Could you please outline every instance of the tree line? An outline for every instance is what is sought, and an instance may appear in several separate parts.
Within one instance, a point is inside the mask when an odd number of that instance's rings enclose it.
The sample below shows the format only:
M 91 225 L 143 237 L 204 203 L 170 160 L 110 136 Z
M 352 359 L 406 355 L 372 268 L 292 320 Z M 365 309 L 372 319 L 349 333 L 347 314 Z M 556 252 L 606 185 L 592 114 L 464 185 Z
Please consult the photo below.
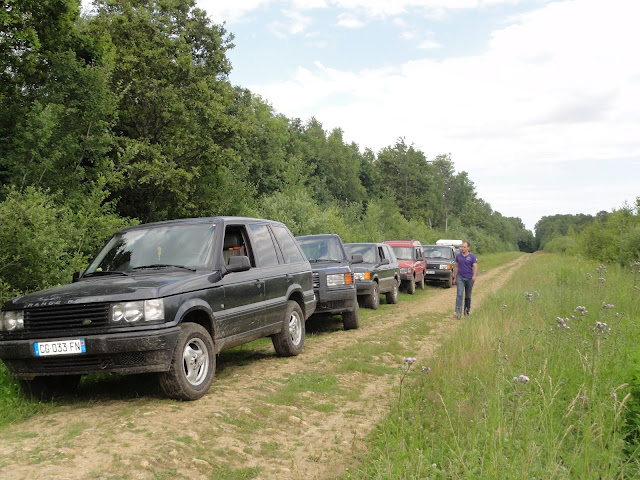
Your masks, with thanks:
M 0 241 L 0 298 L 68 281 L 72 272 L 81 269 L 112 232 L 125 225 L 184 217 L 239 215 L 264 217 L 284 221 L 295 234 L 338 232 L 345 241 L 378 241 L 388 238 L 415 238 L 429 244 L 442 237 L 469 239 L 478 253 L 508 250 L 534 251 L 535 239 L 519 218 L 503 216 L 479 197 L 466 171 L 458 172 L 449 153 L 430 159 L 403 138 L 377 152 L 344 141 L 342 129 L 327 131 L 316 117 L 304 121 L 277 113 L 268 102 L 245 88 L 230 84 L 231 65 L 226 53 L 234 47 L 234 36 L 221 25 L 213 24 L 193 0 L 96 0 L 90 14 L 80 15 L 79 0 L 8 0 L 0 14 Z
M 640 259 L 640 195 L 633 205 L 626 204 L 611 212 L 601 211 L 594 216 L 581 214 L 577 215 L 558 215 L 542 217 L 536 224 L 536 238 L 540 249 L 557 253 L 564 253 L 583 256 L 606 264 L 618 264 L 622 266 L 628 266 L 633 265 L 636 274 L 640 273 L 640 267 L 637 263 Z

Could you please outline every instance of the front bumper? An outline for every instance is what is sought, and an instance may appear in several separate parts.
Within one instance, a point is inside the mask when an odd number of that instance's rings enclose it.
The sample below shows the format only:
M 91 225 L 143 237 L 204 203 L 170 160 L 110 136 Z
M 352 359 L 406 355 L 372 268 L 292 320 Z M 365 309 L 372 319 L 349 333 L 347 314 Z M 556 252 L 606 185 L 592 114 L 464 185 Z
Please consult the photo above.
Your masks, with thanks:
M 357 304 L 356 288 L 350 288 L 348 289 L 330 290 L 316 291 L 317 303 L 315 313 L 325 313 L 338 314 L 344 312 L 352 312 Z
M 453 274 L 453 270 L 438 269 L 428 268 L 425 272 L 425 280 L 430 281 L 428 280 L 435 281 L 445 281 L 449 279 Z M 428 273 L 432 271 L 434 273 Z
M 105 372 L 128 374 L 165 371 L 169 369 L 181 327 L 177 326 L 160 330 L 91 335 L 83 335 L 46 339 L 46 341 L 66 340 L 72 338 L 84 338 L 86 347 L 86 353 L 71 355 L 60 355 L 36 357 L 34 351 L 34 343 L 44 340 L 8 340 L 0 342 L 0 356 L 14 378 L 28 378 L 36 376 L 76 374 L 87 374 Z
M 371 280 L 356 280 L 357 296 L 366 295 L 370 295 L 374 290 L 375 285 L 375 281 Z
M 414 274 L 415 273 L 401 273 L 400 276 L 400 280 L 403 282 L 413 281 L 415 279 Z

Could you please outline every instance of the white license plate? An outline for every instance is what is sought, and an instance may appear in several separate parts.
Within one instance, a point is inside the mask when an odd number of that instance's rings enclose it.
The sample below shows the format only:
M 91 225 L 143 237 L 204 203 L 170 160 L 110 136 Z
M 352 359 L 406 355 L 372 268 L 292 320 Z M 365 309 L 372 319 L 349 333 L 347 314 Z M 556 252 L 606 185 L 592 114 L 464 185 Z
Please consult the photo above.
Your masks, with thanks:
M 426 274 L 434 274 L 437 273 L 433 270 L 426 270 Z
M 34 350 L 35 356 L 69 355 L 81 354 L 86 353 L 85 339 L 72 339 L 72 340 L 45 342 L 38 342 L 34 343 Z

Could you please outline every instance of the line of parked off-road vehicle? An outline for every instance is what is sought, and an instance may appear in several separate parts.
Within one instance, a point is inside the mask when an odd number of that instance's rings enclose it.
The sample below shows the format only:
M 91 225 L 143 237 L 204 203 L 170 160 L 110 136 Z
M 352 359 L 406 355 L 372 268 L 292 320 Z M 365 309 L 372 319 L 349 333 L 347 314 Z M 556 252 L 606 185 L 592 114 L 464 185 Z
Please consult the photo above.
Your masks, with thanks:
M 209 390 L 216 369 L 216 356 L 220 351 L 264 337 L 270 337 L 278 356 L 297 356 L 304 347 L 306 319 L 315 314 L 341 314 L 345 330 L 359 328 L 359 304 L 376 310 L 384 293 L 388 304 L 397 304 L 401 285 L 411 294 L 427 280 L 440 280 L 450 287 L 455 249 L 450 245 L 425 246 L 410 240 L 343 244 L 338 234 L 300 236 L 295 239 L 283 222 L 239 217 L 216 217 L 165 221 L 126 228 L 114 233 L 85 270 L 74 275 L 70 284 L 23 295 L 5 303 L 0 314 L 0 357 L 27 395 L 43 398 L 74 391 L 83 375 L 106 372 L 122 374 L 157 372 L 159 384 L 168 397 L 183 400 L 197 400 Z

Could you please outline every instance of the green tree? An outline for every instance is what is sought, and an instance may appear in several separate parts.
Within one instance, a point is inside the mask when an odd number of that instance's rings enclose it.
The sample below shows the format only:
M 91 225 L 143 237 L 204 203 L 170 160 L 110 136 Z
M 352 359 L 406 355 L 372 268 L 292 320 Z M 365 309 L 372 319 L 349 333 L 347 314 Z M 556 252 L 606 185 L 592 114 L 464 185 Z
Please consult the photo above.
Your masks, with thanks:
M 114 197 L 119 199 L 118 209 L 123 216 L 137 217 L 146 221 L 201 214 L 224 207 L 240 209 L 249 190 L 238 153 L 234 150 L 232 139 L 238 122 L 230 112 L 234 105 L 234 92 L 228 81 L 230 65 L 225 52 L 232 47 L 232 38 L 222 26 L 212 24 L 204 11 L 196 8 L 194 0 L 99 0 L 93 3 L 97 14 L 88 20 L 88 29 L 95 38 L 108 39 L 118 59 L 111 78 L 111 89 L 119 95 L 118 120 L 113 129 L 117 147 L 112 156 L 117 172 L 112 187 Z
M 78 26 L 79 2 L 59 0 L 54 2 L 10 1 L 9 6 L 0 13 L 3 33 L 0 43 L 1 74 L 0 102 L 0 183 L 24 188 L 30 185 L 62 192 L 66 202 L 82 203 L 88 185 L 93 184 L 100 175 L 111 175 L 111 163 L 105 155 L 112 147 L 110 129 L 115 119 L 116 97 L 109 89 L 108 80 L 113 68 L 113 57 L 100 43 L 89 38 Z
M 407 146 L 404 138 L 399 138 L 393 147 L 385 147 L 379 152 L 376 164 L 380 175 L 382 188 L 386 195 L 391 195 L 395 200 L 402 214 L 407 220 L 424 218 L 424 195 L 426 191 L 427 180 L 427 164 L 423 153 L 411 146 Z
M 297 126 L 296 143 L 303 160 L 306 162 L 308 170 L 307 183 L 313 191 L 314 199 L 321 204 L 336 201 L 348 204 L 353 202 L 360 203 L 365 198 L 366 192 L 359 179 L 361 159 L 358 147 L 354 144 L 348 145 L 344 142 L 342 129 L 336 128 L 327 135 L 321 123 L 313 117 L 302 127 L 298 122 Z

